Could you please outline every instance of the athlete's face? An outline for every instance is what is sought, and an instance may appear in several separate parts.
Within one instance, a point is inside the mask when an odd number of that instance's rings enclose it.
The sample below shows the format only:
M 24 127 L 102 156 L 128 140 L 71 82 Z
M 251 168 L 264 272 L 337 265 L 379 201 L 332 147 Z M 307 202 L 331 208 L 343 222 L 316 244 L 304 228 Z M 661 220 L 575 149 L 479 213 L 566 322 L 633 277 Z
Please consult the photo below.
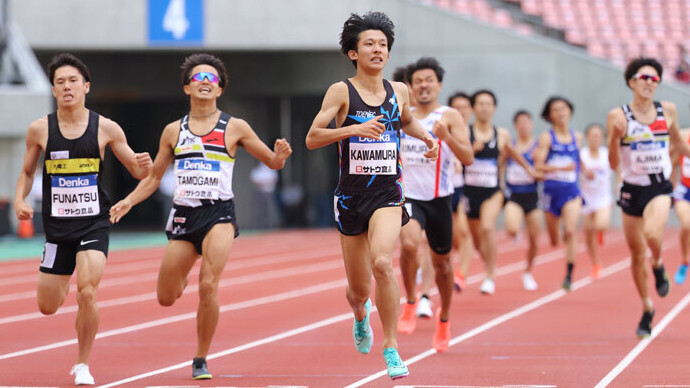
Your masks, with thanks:
M 533 131 L 533 127 L 534 127 L 532 118 L 526 114 L 520 114 L 516 119 L 514 123 L 515 128 L 517 133 L 520 138 L 528 138 L 532 136 Z
M 550 117 L 552 125 L 562 127 L 568 127 L 572 112 L 569 105 L 564 101 L 558 100 L 551 103 L 549 111 L 550 111 L 549 117 Z
M 90 83 L 85 81 L 78 69 L 72 66 L 66 65 L 59 68 L 55 71 L 53 82 L 52 92 L 59 107 L 66 107 L 84 104 L 85 96 L 90 91 Z
M 603 128 L 597 125 L 596 126 L 590 127 L 588 131 L 586 136 L 587 142 L 590 148 L 595 149 L 600 148 L 603 143 Z
M 628 82 L 628 84 L 635 94 L 637 94 L 645 98 L 652 98 L 658 86 L 659 82 L 655 82 L 649 77 L 643 77 L 646 76 L 658 77 L 659 75 L 655 68 L 651 66 L 642 66 L 637 72 Z M 642 79 L 638 77 L 643 76 Z
M 473 115 L 473 111 L 470 100 L 466 98 L 460 97 L 455 97 L 451 102 L 451 107 L 459 111 L 463 118 L 466 123 L 470 123 Z
M 359 67 L 382 70 L 389 59 L 388 42 L 385 34 L 379 30 L 365 30 L 359 34 L 359 39 L 357 45 L 357 50 L 349 50 L 348 57 L 352 60 L 356 60 Z
M 487 122 L 491 120 L 495 112 L 496 107 L 493 99 L 491 95 L 483 93 L 476 96 L 475 103 L 473 107 L 474 113 L 478 120 L 483 122 Z
M 187 85 L 184 85 L 184 92 L 192 98 L 203 100 L 211 100 L 219 98 L 222 93 L 222 89 L 219 85 L 219 81 L 213 82 L 207 77 L 203 77 L 201 81 L 192 78 Z M 213 66 L 202 64 L 194 67 L 190 73 L 192 76 L 198 73 L 205 72 L 211 73 L 216 75 L 217 81 L 219 77 L 217 70 Z
M 419 105 L 424 105 L 436 103 L 441 89 L 441 84 L 438 80 L 435 71 L 431 69 L 422 69 L 415 71 L 412 75 L 412 88 L 415 99 Z

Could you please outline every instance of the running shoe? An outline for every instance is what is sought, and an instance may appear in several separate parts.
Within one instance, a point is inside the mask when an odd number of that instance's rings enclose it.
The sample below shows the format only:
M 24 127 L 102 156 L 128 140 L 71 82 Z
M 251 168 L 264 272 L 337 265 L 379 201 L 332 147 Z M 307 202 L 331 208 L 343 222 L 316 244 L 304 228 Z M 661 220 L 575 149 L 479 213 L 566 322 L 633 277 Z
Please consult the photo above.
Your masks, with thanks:
M 530 272 L 525 272 L 522 276 L 523 285 L 524 289 L 529 291 L 533 291 L 538 289 L 538 285 L 535 280 L 533 276 Z
M 398 320 L 397 328 L 399 333 L 408 334 L 413 333 L 416 327 L 416 314 L 417 306 L 419 302 L 418 301 L 414 303 L 405 303 L 403 306 L 403 310 Z
M 461 292 L 466 286 L 465 278 L 459 270 L 455 270 L 454 273 L 454 288 L 456 292 Z
M 674 279 L 677 285 L 678 284 L 682 284 L 685 282 L 688 269 L 688 264 L 682 264 L 679 268 L 675 275 Z
M 660 297 L 665 297 L 668 293 L 670 289 L 670 283 L 666 272 L 662 263 L 658 268 L 652 268 L 655 279 L 655 284 L 657 292 Z
M 600 279 L 601 275 L 600 273 L 601 271 L 601 264 L 594 264 L 592 267 L 590 275 L 593 280 L 597 280 Z
M 192 375 L 193 379 L 197 380 L 206 379 L 212 379 L 212 374 L 208 371 L 207 367 L 206 358 L 194 358 L 192 365 Z
M 386 348 L 383 350 L 383 354 L 387 367 L 388 374 L 392 381 L 406 377 L 410 374 L 409 373 L 408 369 L 400 357 L 396 349 L 394 348 Z
M 357 321 L 355 317 L 353 327 L 353 337 L 355 346 L 358 351 L 363 354 L 369 354 L 374 338 L 372 329 L 370 323 L 370 312 L 372 304 L 369 298 L 365 304 L 366 312 L 365 318 L 361 321 Z
M 94 379 L 90 373 L 88 365 L 83 363 L 79 363 L 74 365 L 71 369 L 70 374 L 75 376 L 74 383 L 76 385 L 94 385 L 95 383 Z
M 655 312 L 653 311 L 645 311 L 639 323 L 636 333 L 637 337 L 641 339 L 650 337 L 652 329 L 651 324 Z
M 495 284 L 493 280 L 488 278 L 485 278 L 480 287 L 480 293 L 486 295 L 493 295 L 495 291 Z
M 571 291 L 572 285 L 572 280 L 570 276 L 566 275 L 564 282 L 562 284 L 562 288 L 566 291 Z
M 417 305 L 416 313 L 417 317 L 428 319 L 432 317 L 433 316 L 432 305 L 431 301 L 426 297 L 421 297 Z
M 450 332 L 450 326 L 449 321 L 442 322 L 440 318 L 441 309 L 438 307 L 437 312 L 436 331 L 432 339 L 432 343 L 437 352 L 443 352 L 448 349 L 451 335 Z

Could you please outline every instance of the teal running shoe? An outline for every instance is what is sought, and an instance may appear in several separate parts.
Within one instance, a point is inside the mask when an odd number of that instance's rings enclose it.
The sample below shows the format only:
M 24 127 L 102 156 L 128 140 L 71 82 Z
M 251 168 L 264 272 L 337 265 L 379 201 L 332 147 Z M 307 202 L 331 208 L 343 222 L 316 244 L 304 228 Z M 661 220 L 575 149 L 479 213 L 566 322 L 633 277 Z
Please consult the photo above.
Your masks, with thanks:
M 682 264 L 679 268 L 675 275 L 674 279 L 676 284 L 682 284 L 685 282 L 687 274 L 688 268 L 688 264 Z
M 353 337 L 355 346 L 358 351 L 363 354 L 369 354 L 374 338 L 372 329 L 370 323 L 370 313 L 372 305 L 371 301 L 369 298 L 365 304 L 366 312 L 366 316 L 361 322 L 354 318 L 353 331 Z
M 400 357 L 396 349 L 394 348 L 385 348 L 383 351 L 384 358 L 387 365 L 388 374 L 391 380 L 395 380 L 403 378 L 409 375 L 408 369 Z

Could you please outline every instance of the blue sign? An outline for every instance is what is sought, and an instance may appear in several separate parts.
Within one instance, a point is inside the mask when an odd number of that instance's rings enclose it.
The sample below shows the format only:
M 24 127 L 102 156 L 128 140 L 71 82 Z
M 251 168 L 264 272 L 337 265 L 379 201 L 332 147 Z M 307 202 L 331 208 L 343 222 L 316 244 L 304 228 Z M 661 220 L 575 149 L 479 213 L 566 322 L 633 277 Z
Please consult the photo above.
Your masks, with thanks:
M 203 44 L 203 23 L 204 19 L 203 10 L 204 0 L 148 0 L 149 12 L 149 44 L 158 46 L 175 45 L 199 45 Z

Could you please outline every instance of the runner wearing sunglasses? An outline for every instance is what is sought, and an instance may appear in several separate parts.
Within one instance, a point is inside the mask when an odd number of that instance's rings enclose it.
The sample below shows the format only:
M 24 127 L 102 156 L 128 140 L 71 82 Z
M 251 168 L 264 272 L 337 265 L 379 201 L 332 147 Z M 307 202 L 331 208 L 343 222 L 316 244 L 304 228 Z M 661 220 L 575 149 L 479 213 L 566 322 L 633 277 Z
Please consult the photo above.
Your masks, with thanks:
M 110 199 L 103 183 L 103 162 L 106 145 L 135 178 L 142 179 L 149 173 L 152 163 L 149 153 L 134 153 L 127 143 L 124 132 L 118 124 L 85 107 L 85 99 L 90 89 L 90 74 L 86 65 L 71 54 L 58 54 L 48 64 L 49 76 L 58 110 L 32 123 L 28 128 L 24 161 L 17 185 L 14 207 L 18 220 L 30 220 L 33 216 L 33 209 L 24 201 L 31 189 L 35 169 L 42 152 L 45 160 L 43 170 L 43 222 L 46 240 L 37 284 L 37 303 L 42 314 L 53 315 L 63 303 L 69 290 L 69 281 L 76 267 L 78 308 L 76 320 L 76 330 L 78 334 L 78 356 L 70 374 L 75 375 L 75 385 L 94 385 L 94 380 L 88 366 L 89 357 L 98 328 L 99 320 L 96 297 L 101 278 L 104 273 L 109 244 L 110 224 L 108 218 Z
M 643 313 L 636 332 L 639 338 L 651 336 L 651 324 L 654 314 L 654 307 L 647 285 L 646 253 L 648 248 L 651 252 L 651 262 L 657 294 L 662 297 L 668 295 L 670 284 L 661 257 L 663 233 L 670 211 L 672 186 L 669 180 L 672 168 L 670 147 L 676 148 L 686 157 L 690 156 L 690 148 L 680 137 L 676 105 L 666 101 L 657 102 L 653 99 L 662 75 L 663 67 L 657 60 L 650 58 L 639 58 L 631 61 L 625 69 L 624 80 L 634 95 L 631 103 L 612 109 L 607 116 L 607 130 L 610 135 L 608 144 L 610 167 L 615 170 L 620 166 L 622 181 L 618 201 L 621 208 L 623 229 L 631 255 L 633 279 L 642 303 Z
M 202 257 L 199 279 L 199 305 L 197 313 L 197 346 L 192 363 L 192 378 L 209 379 L 213 377 L 207 368 L 206 358 L 218 322 L 219 308 L 217 293 L 218 284 L 234 240 L 239 234 L 233 200 L 232 179 L 236 153 L 241 145 L 252 155 L 272 169 L 282 169 L 292 150 L 285 139 L 276 139 L 273 152 L 244 120 L 232 116 L 218 109 L 217 102 L 227 84 L 227 74 L 223 62 L 210 54 L 194 54 L 186 58 L 182 66 L 183 91 L 190 99 L 190 113 L 165 127 L 151 173 L 124 199 L 111 208 L 111 222 L 116 223 L 135 205 L 146 199 L 157 189 L 168 166 L 174 162 L 175 185 L 174 204 L 165 230 L 169 240 L 161 265 L 158 280 L 158 302 L 164 306 L 171 306 L 182 294 L 187 283 L 187 277 L 197 259 Z

